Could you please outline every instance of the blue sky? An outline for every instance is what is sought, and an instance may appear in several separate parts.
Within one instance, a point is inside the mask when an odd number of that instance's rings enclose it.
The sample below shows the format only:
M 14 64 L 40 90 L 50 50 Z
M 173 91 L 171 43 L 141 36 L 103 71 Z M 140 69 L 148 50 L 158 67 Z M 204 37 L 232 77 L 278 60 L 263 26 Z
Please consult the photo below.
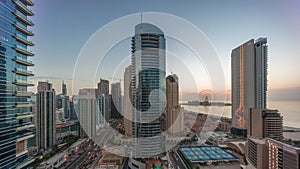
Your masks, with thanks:
M 160 12 L 173 14 L 189 21 L 198 27 L 210 40 L 215 47 L 219 56 L 224 69 L 226 81 L 226 87 L 230 89 L 230 54 L 232 49 L 253 38 L 257 38 L 262 36 L 268 38 L 269 50 L 269 90 L 291 88 L 299 92 L 300 80 L 299 76 L 300 68 L 298 65 L 300 62 L 299 52 L 300 36 L 300 24 L 299 20 L 300 16 L 300 1 L 296 0 L 283 1 L 275 0 L 268 0 L 264 1 L 254 0 L 231 0 L 221 1 L 217 0 L 203 1 L 176 1 L 172 0 L 156 1 L 134 0 L 107 1 L 93 0 L 86 1 L 82 0 L 58 0 L 40 1 L 34 0 L 35 6 L 33 9 L 35 16 L 31 18 L 36 24 L 32 29 L 37 35 L 31 39 L 37 44 L 32 49 L 36 55 L 33 59 L 36 65 L 33 69 L 37 77 L 44 76 L 65 78 L 66 80 L 72 78 L 73 69 L 77 57 L 81 49 L 90 36 L 101 27 L 115 19 L 130 14 L 142 12 Z

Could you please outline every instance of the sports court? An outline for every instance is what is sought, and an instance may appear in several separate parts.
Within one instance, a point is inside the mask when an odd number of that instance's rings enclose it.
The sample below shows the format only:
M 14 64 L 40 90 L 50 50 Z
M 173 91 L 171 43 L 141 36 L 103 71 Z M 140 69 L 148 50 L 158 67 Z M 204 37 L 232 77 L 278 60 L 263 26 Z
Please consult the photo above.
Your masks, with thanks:
M 230 153 L 227 152 L 223 149 L 217 146 L 182 146 L 178 149 L 182 152 L 186 159 L 190 160 L 193 163 L 197 162 L 216 161 L 226 161 L 239 160 L 239 158 Z

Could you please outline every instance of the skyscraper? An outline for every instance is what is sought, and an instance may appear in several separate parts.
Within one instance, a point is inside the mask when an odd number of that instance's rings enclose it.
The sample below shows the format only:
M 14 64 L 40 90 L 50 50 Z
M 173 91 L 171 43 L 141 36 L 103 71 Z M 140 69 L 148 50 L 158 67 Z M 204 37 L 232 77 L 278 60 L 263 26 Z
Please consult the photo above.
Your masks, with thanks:
M 111 118 L 113 118 L 117 119 L 121 118 L 122 109 L 121 104 L 122 101 L 120 100 L 122 99 L 121 94 L 121 87 L 120 83 L 116 82 L 118 83 L 112 83 L 111 86 L 111 105 L 110 103 L 111 107 Z
M 2 72 L 0 76 L 1 95 L 0 118 L 1 123 L 0 128 L 0 168 L 20 168 L 25 166 L 33 160 L 28 161 L 27 139 L 34 137 L 32 130 L 34 126 L 31 120 L 32 116 L 31 107 L 32 104 L 28 102 L 28 97 L 33 94 L 27 91 L 27 87 L 34 85 L 27 81 L 27 76 L 33 76 L 32 72 L 28 70 L 28 66 L 33 66 L 35 65 L 26 58 L 34 55 L 32 52 L 28 50 L 28 46 L 33 46 L 34 44 L 26 38 L 29 36 L 33 36 L 34 34 L 26 28 L 35 24 L 27 18 L 34 15 L 32 11 L 27 8 L 34 5 L 30 0 L 22 1 L 18 0 L 10 1 L 12 0 L 0 1 L 0 68 Z
M 131 87 L 131 78 L 132 70 L 131 66 L 127 66 L 124 73 L 124 108 L 123 107 L 124 113 L 124 123 L 125 135 L 127 136 L 131 136 L 132 134 L 132 105 L 131 100 L 132 96 Z
M 75 108 L 74 101 L 74 96 L 71 96 L 70 99 L 70 118 L 69 116 L 70 120 L 78 120 L 78 119 Z
M 233 125 L 232 129 L 232 133 L 237 135 L 241 135 L 246 137 L 247 133 L 247 115 L 250 108 L 266 108 L 266 102 L 267 80 L 267 38 L 261 38 L 257 40 L 252 39 L 240 46 L 232 50 L 231 56 L 232 88 L 232 121 Z
M 103 104 L 104 109 L 102 113 L 104 113 L 101 115 L 105 117 L 105 120 L 107 123 L 110 118 L 110 114 L 109 109 L 110 106 L 109 101 L 109 82 L 108 80 L 100 79 L 100 82 L 98 84 L 98 93 L 97 97 L 105 102 L 103 102 L 104 106 Z
M 181 109 L 179 103 L 179 92 L 178 79 L 177 75 L 173 74 L 174 75 L 169 75 L 166 79 L 166 97 L 167 101 L 166 108 L 166 128 L 168 131 L 168 133 L 173 134 L 183 131 L 183 116 L 180 112 Z
M 95 136 L 96 132 L 96 115 L 98 110 L 96 102 L 97 102 L 96 99 L 97 89 L 81 89 L 79 90 L 78 101 L 78 106 L 80 125 L 81 125 L 80 130 L 80 137 L 87 137 L 92 138 Z
M 67 93 L 67 88 L 65 83 L 64 82 L 63 80 L 62 85 L 62 95 L 65 95 L 66 97 Z
M 135 35 L 132 39 L 132 88 L 132 100 L 133 108 L 132 112 L 133 116 L 133 127 L 132 125 L 133 135 L 134 155 L 137 157 L 148 157 L 155 156 L 163 152 L 164 146 L 163 138 L 161 131 L 159 117 L 165 112 L 165 84 L 165 63 L 166 59 L 165 54 L 165 40 L 164 33 L 157 27 L 148 23 L 142 23 L 135 26 Z
M 63 81 L 62 83 L 62 93 L 56 96 L 56 108 L 64 114 L 61 115 L 63 115 L 62 117 L 67 119 L 70 118 L 70 100 L 68 95 L 67 97 L 67 88 L 65 83 Z
M 38 82 L 37 104 L 37 135 L 37 140 L 38 148 L 44 150 L 48 148 L 51 148 L 54 144 L 55 146 L 56 122 L 56 114 L 55 91 L 52 87 L 52 84 L 47 82 Z

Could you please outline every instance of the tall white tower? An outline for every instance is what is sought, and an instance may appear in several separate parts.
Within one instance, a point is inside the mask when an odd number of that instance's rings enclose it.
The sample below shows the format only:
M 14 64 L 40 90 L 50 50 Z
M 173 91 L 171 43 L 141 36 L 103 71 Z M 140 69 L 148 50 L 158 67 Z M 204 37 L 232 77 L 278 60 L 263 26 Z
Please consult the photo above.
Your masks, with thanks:
M 165 54 L 165 40 L 164 33 L 157 27 L 148 23 L 142 23 L 135 26 L 135 35 L 132 39 L 132 100 L 133 108 L 132 112 L 133 116 L 133 124 L 132 128 L 133 132 L 133 143 L 135 147 L 135 157 L 149 157 L 156 156 L 164 152 L 164 143 L 159 119 L 161 115 L 165 110 L 165 103 L 166 99 L 165 92 L 166 89 L 165 76 L 166 59 Z

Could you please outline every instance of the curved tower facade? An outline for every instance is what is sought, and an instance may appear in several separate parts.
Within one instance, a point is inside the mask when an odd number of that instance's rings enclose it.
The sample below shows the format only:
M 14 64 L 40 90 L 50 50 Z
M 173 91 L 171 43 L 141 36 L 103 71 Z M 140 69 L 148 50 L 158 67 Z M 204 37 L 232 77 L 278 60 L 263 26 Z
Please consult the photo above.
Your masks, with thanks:
M 34 160 L 28 160 L 27 139 L 34 137 L 34 126 L 32 122 L 33 115 L 32 110 L 32 103 L 28 100 L 32 93 L 27 91 L 28 86 L 34 86 L 27 80 L 29 76 L 33 76 L 32 72 L 28 70 L 28 66 L 35 66 L 32 62 L 27 59 L 34 55 L 27 47 L 35 45 L 26 38 L 35 35 L 27 28 L 34 25 L 34 23 L 28 19 L 28 16 L 33 16 L 34 14 L 29 8 L 34 5 L 30 0 L 1 0 L 0 3 L 0 96 L 0 168 L 22 168 Z
M 164 138 L 161 132 L 160 122 L 159 119 L 161 115 L 165 110 L 165 100 L 166 102 L 165 93 L 166 88 L 165 85 L 165 66 L 166 68 L 165 40 L 164 33 L 157 27 L 148 23 L 142 23 L 135 26 L 135 35 L 132 39 L 132 74 L 131 78 L 132 94 L 132 102 L 133 110 L 132 108 L 133 124 L 132 128 L 133 134 L 133 143 L 135 148 L 134 156 L 139 157 L 150 157 L 155 156 L 164 152 Z

